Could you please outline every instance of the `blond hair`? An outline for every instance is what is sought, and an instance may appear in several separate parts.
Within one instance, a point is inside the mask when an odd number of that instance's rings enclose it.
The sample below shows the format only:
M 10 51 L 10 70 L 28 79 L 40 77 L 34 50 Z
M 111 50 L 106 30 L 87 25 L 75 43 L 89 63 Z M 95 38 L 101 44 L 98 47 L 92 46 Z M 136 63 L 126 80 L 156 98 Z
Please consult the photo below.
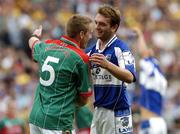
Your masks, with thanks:
M 107 18 L 110 18 L 110 22 L 111 26 L 117 25 L 119 27 L 121 19 L 120 17 L 121 15 L 120 16 L 120 11 L 116 9 L 109 5 L 103 5 L 99 7 L 97 11 L 97 13 L 101 14 L 102 15 Z
M 89 29 L 89 24 L 92 23 L 92 19 L 86 16 L 80 15 L 76 14 L 78 15 L 73 15 L 69 20 L 67 23 L 66 28 L 66 32 L 67 36 L 71 37 L 69 38 L 74 38 L 82 31 L 84 31 L 86 33 Z

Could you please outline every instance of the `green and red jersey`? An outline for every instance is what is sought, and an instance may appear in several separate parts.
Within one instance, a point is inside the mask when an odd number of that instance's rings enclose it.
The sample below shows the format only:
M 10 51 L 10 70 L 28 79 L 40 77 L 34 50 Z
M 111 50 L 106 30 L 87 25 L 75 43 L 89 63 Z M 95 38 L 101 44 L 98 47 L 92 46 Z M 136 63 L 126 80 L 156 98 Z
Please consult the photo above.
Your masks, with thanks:
M 33 59 L 38 62 L 39 66 L 39 83 L 36 90 L 34 102 L 32 110 L 30 116 L 29 121 L 33 124 L 42 128 L 52 130 L 72 130 L 73 128 L 72 126 L 74 117 L 75 107 L 75 103 L 76 99 L 79 95 L 83 96 L 87 96 L 87 97 L 91 95 L 89 75 L 88 61 L 89 59 L 87 55 L 80 49 L 78 43 L 72 39 L 65 36 L 61 36 L 60 40 L 47 40 L 46 42 L 42 42 L 33 46 Z

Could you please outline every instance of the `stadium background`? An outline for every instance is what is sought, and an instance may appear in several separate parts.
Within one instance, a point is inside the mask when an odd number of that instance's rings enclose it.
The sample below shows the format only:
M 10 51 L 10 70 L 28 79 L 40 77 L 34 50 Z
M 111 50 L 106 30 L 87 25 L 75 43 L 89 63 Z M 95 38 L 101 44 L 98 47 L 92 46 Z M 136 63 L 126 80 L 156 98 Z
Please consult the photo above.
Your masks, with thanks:
M 154 48 L 156 56 L 159 60 L 162 68 L 168 80 L 168 87 L 165 100 L 165 108 L 163 112 L 163 115 L 168 124 L 169 133 L 174 134 L 180 132 L 180 60 L 178 60 L 180 56 L 180 0 L 0 0 L 0 120 L 4 117 L 7 109 L 7 101 L 10 96 L 16 99 L 16 103 L 17 117 L 28 122 L 28 115 L 32 105 L 34 90 L 38 79 L 37 66 L 31 59 L 31 52 L 28 46 L 28 39 L 31 35 L 32 30 L 36 28 L 41 24 L 43 25 L 43 35 L 42 39 L 53 38 L 57 38 L 64 33 L 64 27 L 66 22 L 71 15 L 75 13 L 86 14 L 92 17 L 94 17 L 96 10 L 99 5 L 107 3 L 119 8 L 122 14 L 122 22 L 117 34 L 128 42 L 136 58 L 136 65 L 138 71 L 138 62 L 139 58 L 136 51 L 135 38 L 129 27 L 138 26 L 143 30 L 147 44 L 152 46 Z M 129 86 L 130 97 L 131 97 L 133 103 L 132 107 L 134 112 L 133 116 L 135 131 L 138 126 L 139 118 L 139 109 L 137 99 L 138 101 L 139 90 L 138 83 Z M 95 37 L 89 43 L 90 46 L 95 41 Z M 26 134 L 28 134 L 28 125 L 26 128 Z

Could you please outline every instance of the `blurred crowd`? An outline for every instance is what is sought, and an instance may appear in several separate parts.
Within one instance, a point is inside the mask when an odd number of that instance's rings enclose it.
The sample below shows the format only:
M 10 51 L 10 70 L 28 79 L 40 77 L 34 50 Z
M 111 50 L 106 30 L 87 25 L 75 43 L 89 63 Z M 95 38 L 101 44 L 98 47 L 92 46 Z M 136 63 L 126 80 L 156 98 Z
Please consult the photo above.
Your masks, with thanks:
M 131 27 L 136 26 L 140 27 L 143 31 L 147 44 L 155 49 L 155 56 L 159 59 L 160 65 L 164 73 L 168 80 L 168 87 L 165 100 L 165 105 L 163 114 L 168 124 L 169 133 L 176 134 L 180 128 L 180 60 L 178 60 L 180 56 L 180 0 L 0 0 L 0 121 L 7 115 L 9 99 L 15 100 L 16 112 L 13 112 L 17 118 L 24 120 L 24 133 L 29 133 L 27 124 L 28 122 L 28 115 L 32 105 L 33 97 L 37 81 L 38 81 L 38 75 L 37 64 L 32 61 L 31 56 L 31 52 L 28 46 L 28 40 L 31 35 L 31 32 L 41 24 L 43 27 L 43 35 L 42 40 L 50 38 L 58 39 L 64 32 L 65 24 L 71 15 L 76 13 L 85 14 L 93 18 L 99 5 L 104 4 L 110 4 L 116 8 L 120 9 L 122 17 L 121 25 L 117 33 L 122 38 L 128 43 L 136 58 L 137 71 L 139 70 L 138 63 L 139 57 L 136 53 L 136 47 L 135 43 L 136 37 L 131 30 Z M 138 100 L 139 91 L 138 82 L 134 85 L 131 85 L 129 90 L 132 99 L 134 116 L 134 124 L 138 124 L 139 119 Z M 95 37 L 89 41 L 89 46 L 96 40 Z

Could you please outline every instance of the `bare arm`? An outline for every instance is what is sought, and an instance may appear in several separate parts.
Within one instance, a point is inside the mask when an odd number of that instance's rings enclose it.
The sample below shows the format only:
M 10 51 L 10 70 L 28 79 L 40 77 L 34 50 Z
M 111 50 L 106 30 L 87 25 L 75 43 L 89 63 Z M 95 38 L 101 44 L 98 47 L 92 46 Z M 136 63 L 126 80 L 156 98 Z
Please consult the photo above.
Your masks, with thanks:
M 104 55 L 100 54 L 94 54 L 90 57 L 90 61 L 91 61 L 96 64 L 100 66 L 105 69 L 106 69 L 114 76 L 118 79 L 125 82 L 129 83 L 133 82 L 134 78 L 133 74 L 129 71 L 125 69 L 119 67 L 112 63 L 108 61 Z
M 42 26 L 41 26 L 33 32 L 32 37 L 30 37 L 29 42 L 29 46 L 32 50 L 33 45 L 37 43 L 40 43 L 41 42 L 38 37 L 41 37 L 42 31 Z
M 144 58 L 149 56 L 149 50 L 146 44 L 143 33 L 142 32 L 139 28 L 136 27 L 132 29 L 135 33 L 136 31 L 137 36 L 138 36 L 137 40 L 138 50 L 141 57 Z

